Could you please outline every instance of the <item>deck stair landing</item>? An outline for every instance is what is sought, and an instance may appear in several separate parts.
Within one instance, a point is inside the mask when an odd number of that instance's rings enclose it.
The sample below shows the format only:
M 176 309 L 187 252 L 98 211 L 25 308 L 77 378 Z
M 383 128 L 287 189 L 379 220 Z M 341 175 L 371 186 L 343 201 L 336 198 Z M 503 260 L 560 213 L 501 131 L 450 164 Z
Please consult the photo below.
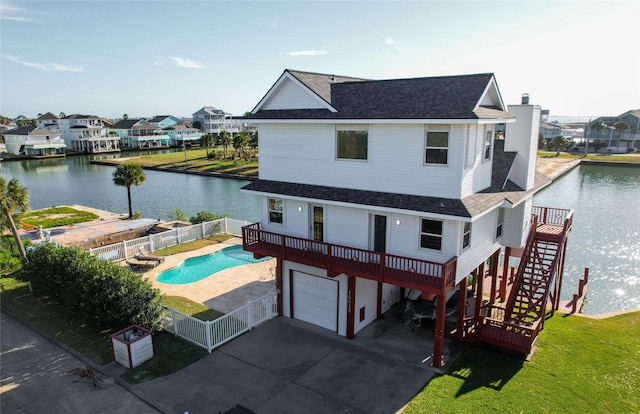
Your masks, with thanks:
M 547 302 L 551 297 L 551 306 L 557 308 L 557 303 L 562 275 L 567 237 L 571 229 L 572 215 L 571 210 L 561 211 L 553 208 L 555 217 L 547 217 L 547 209 L 535 211 L 530 231 L 513 287 L 504 308 L 490 304 L 483 307 L 479 328 L 479 338 L 481 342 L 496 345 L 522 353 L 529 354 L 543 324 L 546 312 Z

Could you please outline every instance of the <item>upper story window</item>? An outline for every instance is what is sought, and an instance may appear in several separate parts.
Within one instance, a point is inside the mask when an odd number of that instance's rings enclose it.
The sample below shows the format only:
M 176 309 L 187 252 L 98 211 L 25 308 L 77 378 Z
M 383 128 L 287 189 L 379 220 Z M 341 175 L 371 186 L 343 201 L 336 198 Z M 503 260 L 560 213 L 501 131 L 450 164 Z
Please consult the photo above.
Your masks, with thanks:
M 471 223 L 469 222 L 464 222 L 463 225 L 462 249 L 464 250 L 470 246 L 471 228 Z
M 345 125 L 343 126 L 338 126 L 336 130 L 336 158 L 339 159 L 364 160 L 368 160 L 368 129 L 366 125 Z
M 448 165 L 449 132 L 440 130 L 442 131 L 427 131 L 426 136 L 425 164 L 435 164 Z
M 442 248 L 442 240 L 443 222 L 439 220 L 421 219 L 420 240 L 420 247 L 428 249 L 436 250 L 440 251 Z
M 503 233 L 504 215 L 504 209 L 502 208 L 498 208 L 496 226 L 496 231 L 495 236 L 496 240 L 500 238 L 501 237 Z
M 272 223 L 283 224 L 283 200 L 274 198 L 268 198 L 268 202 L 269 222 Z
M 490 160 L 491 158 L 492 151 L 493 135 L 493 131 L 486 131 L 485 137 L 484 148 L 484 160 Z

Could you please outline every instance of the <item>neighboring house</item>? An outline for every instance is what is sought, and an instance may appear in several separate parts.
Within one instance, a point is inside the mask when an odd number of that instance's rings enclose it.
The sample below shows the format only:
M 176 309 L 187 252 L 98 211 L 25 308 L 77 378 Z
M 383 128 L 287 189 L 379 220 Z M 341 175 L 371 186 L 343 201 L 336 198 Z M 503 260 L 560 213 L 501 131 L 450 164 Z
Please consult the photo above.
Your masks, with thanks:
M 147 120 L 147 122 L 160 128 L 160 129 L 164 129 L 176 125 L 184 123 L 182 120 L 176 117 L 169 115 L 157 115 L 151 119 Z
M 207 133 L 218 134 L 224 131 L 231 133 L 240 132 L 240 123 L 234 120 L 230 114 L 211 106 L 206 106 L 193 113 L 193 124 L 199 123 L 201 132 Z
M 203 134 L 196 128 L 192 128 L 182 124 L 179 124 L 163 128 L 163 132 L 167 134 L 170 138 L 171 146 L 180 146 L 184 145 L 189 146 L 198 144 Z
M 243 228 L 243 247 L 259 256 L 277 257 L 278 310 L 281 315 L 306 321 L 350 338 L 401 300 L 413 289 L 427 299 L 438 296 L 433 364 L 440 367 L 444 334 L 445 300 L 460 290 L 459 330 L 464 325 L 468 276 L 475 274 L 485 276 L 484 265 L 490 260 L 495 277 L 502 247 L 522 248 L 527 240 L 534 193 L 551 182 L 535 172 L 540 107 L 526 104 L 505 107 L 493 74 L 371 81 L 363 79 L 286 70 L 245 119 L 258 125 L 260 177 L 242 190 L 261 196 L 261 222 Z M 507 123 L 505 140 L 494 140 L 494 131 L 499 123 Z M 481 320 L 479 303 L 475 320 Z
M 161 148 L 170 146 L 171 139 L 167 133 L 156 126 L 142 119 L 122 119 L 109 128 L 110 134 L 116 134 L 120 141 L 121 147 L 142 149 L 151 148 Z
M 618 116 L 603 116 L 595 119 L 587 127 L 587 136 L 591 139 L 606 141 L 609 147 L 626 148 L 630 148 L 637 151 L 640 150 L 640 109 L 630 110 Z M 615 126 L 618 121 L 625 121 L 629 126 L 628 130 L 622 131 L 616 130 Z M 594 121 L 602 121 L 606 126 L 606 128 L 599 130 L 589 127 Z
M 102 119 L 96 116 L 89 115 L 73 114 L 56 120 L 61 136 L 64 140 L 69 150 L 87 153 L 99 153 L 120 151 L 120 146 L 118 137 L 109 135 Z
M 20 127 L 4 132 L 3 135 L 7 153 L 32 157 L 52 157 L 65 156 L 64 150 L 66 146 L 59 133 L 54 130 L 43 128 L 39 128 L 32 126 Z
M 36 119 L 37 127 L 43 129 L 52 129 L 59 130 L 58 121 L 59 117 L 49 111 Z

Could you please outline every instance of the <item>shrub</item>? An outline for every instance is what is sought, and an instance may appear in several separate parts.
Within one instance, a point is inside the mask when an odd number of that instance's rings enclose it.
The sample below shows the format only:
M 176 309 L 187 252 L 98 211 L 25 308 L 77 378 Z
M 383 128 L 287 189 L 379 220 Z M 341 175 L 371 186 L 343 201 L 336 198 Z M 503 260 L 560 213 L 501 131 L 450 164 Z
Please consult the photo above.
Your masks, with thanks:
M 49 295 L 73 315 L 102 329 L 117 330 L 133 324 L 137 324 L 152 329 L 158 329 L 162 310 L 161 298 L 159 290 L 152 288 L 151 284 L 140 276 L 121 266 L 99 259 L 76 247 L 57 246 L 51 243 L 41 243 L 28 252 L 29 261 L 23 268 L 26 279 L 32 282 L 32 287 L 39 292 Z
M 7 275 L 12 273 L 20 269 L 22 262 L 19 256 L 17 256 L 7 249 L 0 249 L 0 272 L 2 276 Z
M 190 218 L 189 221 L 193 224 L 198 224 L 204 222 L 208 222 L 217 220 L 226 217 L 230 217 L 229 213 L 223 214 L 218 212 L 217 214 L 204 211 L 200 211 L 195 216 Z

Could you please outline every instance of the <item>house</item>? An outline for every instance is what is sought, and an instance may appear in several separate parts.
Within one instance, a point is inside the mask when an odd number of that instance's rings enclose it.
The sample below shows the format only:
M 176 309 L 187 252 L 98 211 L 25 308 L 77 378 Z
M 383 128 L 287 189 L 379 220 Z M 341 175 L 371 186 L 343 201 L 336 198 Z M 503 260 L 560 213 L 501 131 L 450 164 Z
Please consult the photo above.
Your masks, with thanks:
M 143 149 L 154 148 L 164 148 L 170 146 L 171 139 L 167 133 L 157 126 L 143 119 L 122 119 L 109 128 L 109 133 L 117 136 L 120 141 L 122 147 Z
M 151 119 L 147 120 L 147 122 L 158 127 L 161 129 L 184 123 L 181 119 L 170 115 L 157 115 Z
M 618 116 L 601 116 L 592 121 L 587 127 L 587 135 L 589 139 L 594 140 L 606 141 L 609 147 L 625 148 L 629 148 L 640 152 L 640 109 L 630 110 Z M 605 124 L 605 128 L 599 130 L 592 127 L 593 123 L 601 120 Z M 616 124 L 621 121 L 626 122 L 628 128 L 622 131 L 616 128 Z
M 64 150 L 66 146 L 59 133 L 55 130 L 40 128 L 31 125 L 16 128 L 11 130 L 5 131 L 3 135 L 7 153 L 37 158 L 42 157 L 56 157 L 65 156 Z
M 58 116 L 50 112 L 48 112 L 39 116 L 36 120 L 36 124 L 38 128 L 45 129 L 53 129 L 58 130 Z
M 113 135 L 109 135 L 103 121 L 100 117 L 89 115 L 74 114 L 57 119 L 57 124 L 61 136 L 70 150 L 87 153 L 96 153 L 115 152 L 120 151 L 120 145 L 118 137 Z
M 224 131 L 231 133 L 235 133 L 240 131 L 239 123 L 232 118 L 231 114 L 225 112 L 212 106 L 206 106 L 193 113 L 193 126 L 199 125 L 200 131 L 207 133 L 218 134 Z
M 258 125 L 260 177 L 242 190 L 261 196 L 261 221 L 243 228 L 243 246 L 257 256 L 277 257 L 276 279 L 279 289 L 278 310 L 281 315 L 309 322 L 350 338 L 414 291 L 427 300 L 436 297 L 434 365 L 441 366 L 446 300 L 459 291 L 458 327 L 462 336 L 491 343 L 478 333 L 492 331 L 484 327 L 482 300 L 476 300 L 477 307 L 467 310 L 467 281 L 473 276 L 478 297 L 482 299 L 482 281 L 488 274 L 496 287 L 499 260 L 502 249 L 529 247 L 538 222 L 532 219 L 532 195 L 551 181 L 535 172 L 540 107 L 526 104 L 505 107 L 493 73 L 408 79 L 376 80 L 285 70 L 246 118 Z M 539 303 L 520 296 L 510 310 L 529 303 L 540 313 Z M 493 139 L 499 123 L 507 124 L 504 140 Z M 543 283 L 545 305 L 550 282 Z M 520 283 L 510 290 L 521 294 Z M 490 295 L 495 299 L 497 288 Z
M 175 125 L 163 128 L 163 132 L 167 134 L 170 138 L 172 146 L 181 146 L 185 145 L 188 146 L 195 145 L 199 144 L 201 138 L 203 134 L 196 128 L 189 127 L 185 125 L 181 124 Z

